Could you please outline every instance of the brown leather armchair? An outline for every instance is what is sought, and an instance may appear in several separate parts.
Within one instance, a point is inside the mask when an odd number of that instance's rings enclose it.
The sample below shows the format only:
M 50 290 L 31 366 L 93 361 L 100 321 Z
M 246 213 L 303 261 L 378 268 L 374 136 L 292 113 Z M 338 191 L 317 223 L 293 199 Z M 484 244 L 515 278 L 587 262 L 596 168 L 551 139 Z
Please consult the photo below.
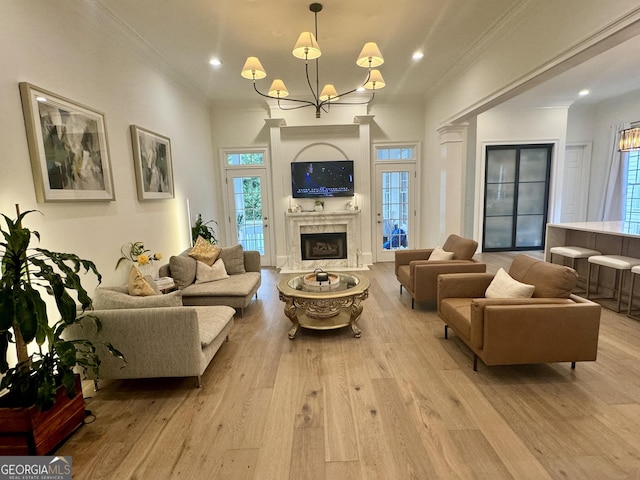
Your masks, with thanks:
M 433 249 L 395 250 L 395 273 L 400 285 L 400 293 L 402 294 L 403 286 L 412 297 L 412 309 L 415 302 L 435 301 L 437 297 L 437 275 L 448 273 L 460 273 L 473 272 L 484 273 L 487 265 L 476 261 L 472 258 L 476 251 L 478 245 L 476 241 L 451 234 L 442 247 L 446 252 L 454 252 L 453 260 L 428 261 Z
M 493 274 L 471 274 L 441 275 L 438 279 L 438 315 L 445 324 L 445 339 L 450 328 L 474 353 L 474 371 L 477 370 L 478 356 L 487 365 L 501 365 L 567 362 L 574 368 L 577 361 L 591 361 L 596 360 L 601 309 L 600 305 L 572 294 L 577 280 L 577 273 L 571 268 L 534 259 L 525 255 L 519 255 L 514 258 L 508 274 L 517 281 L 535 286 L 532 298 L 485 298 L 485 291 L 493 279 Z

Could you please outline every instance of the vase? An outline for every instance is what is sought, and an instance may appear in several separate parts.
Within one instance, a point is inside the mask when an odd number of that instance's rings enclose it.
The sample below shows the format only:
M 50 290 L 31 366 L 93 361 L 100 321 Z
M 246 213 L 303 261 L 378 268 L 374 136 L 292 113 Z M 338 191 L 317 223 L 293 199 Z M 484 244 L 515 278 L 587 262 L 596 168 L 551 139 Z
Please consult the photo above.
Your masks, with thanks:
M 323 211 L 323 206 L 321 205 L 315 205 L 315 211 L 319 212 Z

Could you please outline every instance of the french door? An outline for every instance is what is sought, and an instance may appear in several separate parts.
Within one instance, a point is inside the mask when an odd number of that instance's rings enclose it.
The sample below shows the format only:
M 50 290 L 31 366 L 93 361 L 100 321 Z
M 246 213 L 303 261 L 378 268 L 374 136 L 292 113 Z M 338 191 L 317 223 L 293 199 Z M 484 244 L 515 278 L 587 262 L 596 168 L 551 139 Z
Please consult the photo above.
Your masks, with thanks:
M 270 222 L 268 211 L 269 200 L 266 168 L 252 168 L 243 167 L 226 169 L 226 176 L 227 196 L 229 209 L 228 222 L 228 230 L 232 238 L 242 245 L 244 250 L 256 250 L 260 252 L 262 265 L 272 265 L 270 240 L 271 236 L 269 228 Z
M 415 247 L 413 240 L 414 207 L 412 198 L 415 180 L 415 163 L 392 162 L 375 164 L 375 179 L 376 183 L 375 192 L 376 211 L 375 226 L 375 245 L 374 249 L 377 262 L 394 261 L 395 250 L 406 249 L 411 246 Z
M 545 227 L 547 220 L 552 144 L 536 145 L 486 146 L 485 191 L 483 233 L 483 251 L 543 250 L 544 246 Z

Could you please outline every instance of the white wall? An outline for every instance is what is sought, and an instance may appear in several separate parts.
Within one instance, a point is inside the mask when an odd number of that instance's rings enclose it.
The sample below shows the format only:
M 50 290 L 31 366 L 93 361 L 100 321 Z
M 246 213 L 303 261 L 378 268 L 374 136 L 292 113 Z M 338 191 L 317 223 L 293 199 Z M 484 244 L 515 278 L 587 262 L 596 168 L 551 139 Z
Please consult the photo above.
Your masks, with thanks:
M 569 119 L 568 142 L 579 142 L 588 139 L 592 142 L 591 178 L 589 188 L 589 201 L 587 215 L 589 221 L 600 221 L 604 200 L 606 181 L 608 174 L 612 126 L 622 123 L 640 121 L 640 89 L 629 93 L 587 108 L 570 108 L 569 113 Z
M 236 105 L 214 104 L 212 111 L 212 128 L 217 160 L 220 148 L 271 146 L 270 129 L 265 121 L 271 117 L 284 119 L 286 124 L 276 152 L 272 152 L 270 168 L 274 210 L 271 214 L 276 253 L 275 265 L 279 266 L 278 258 L 286 258 L 286 238 L 284 213 L 288 207 L 288 198 L 290 194 L 290 162 L 297 160 L 325 160 L 346 158 L 355 160 L 355 178 L 359 204 L 362 209 L 362 252 L 371 252 L 372 247 L 370 199 L 371 177 L 371 167 L 369 159 L 373 151 L 370 144 L 368 155 L 362 153 L 358 125 L 354 121 L 356 115 L 374 115 L 370 128 L 371 142 L 408 141 L 421 142 L 424 130 L 423 113 L 419 98 L 401 98 L 399 102 L 392 105 L 386 104 L 377 98 L 370 106 L 334 106 L 329 114 L 323 114 L 322 119 L 316 119 L 314 110 L 310 108 L 285 112 L 276 108 L 270 109 L 266 103 L 264 110 Z M 342 209 L 348 199 L 330 199 L 324 204 L 327 209 Z M 306 208 L 311 208 L 311 200 L 300 202 Z
M 559 208 L 559 200 L 562 195 L 561 189 L 566 137 L 568 108 L 550 108 L 546 109 L 495 109 L 477 116 L 475 203 L 475 211 L 474 222 L 475 238 L 482 239 L 485 158 L 486 146 L 495 145 L 549 143 L 554 145 L 552 155 L 548 222 L 558 221 L 560 213 Z
M 436 245 L 449 233 L 460 233 L 442 231 L 440 219 L 440 178 L 460 169 L 455 165 L 441 165 L 438 127 L 452 123 L 466 121 L 522 91 L 518 89 L 567 59 L 606 37 L 614 34 L 638 17 L 637 1 L 630 0 L 603 2 L 596 0 L 567 0 L 560 2 L 543 0 L 534 2 L 521 2 L 513 7 L 521 14 L 514 23 L 509 15 L 474 47 L 473 54 L 463 60 L 467 63 L 456 65 L 429 92 L 424 104 L 425 120 L 424 149 L 425 167 L 422 171 L 423 194 L 420 209 L 423 213 L 422 236 L 424 246 Z M 466 211 L 462 205 L 447 205 L 447 209 Z M 467 225 L 467 218 L 461 223 Z
M 214 201 L 219 182 L 212 160 L 213 154 L 209 111 L 205 100 L 195 96 L 187 89 L 173 83 L 134 53 L 135 49 L 121 45 L 119 32 L 110 31 L 109 20 L 100 14 L 94 2 L 23 2 L 3 1 L 0 19 L 0 56 L 3 60 L 0 72 L 0 144 L 3 148 L 0 163 L 0 212 L 14 218 L 14 204 L 19 203 L 22 210 L 39 209 L 44 215 L 30 215 L 25 225 L 41 232 L 43 246 L 52 250 L 69 251 L 94 261 L 103 275 L 103 284 L 121 283 L 125 273 L 113 270 L 123 243 L 142 240 L 149 249 L 163 253 L 166 260 L 188 246 L 188 222 L 186 216 L 186 197 L 190 198 L 192 213 L 202 212 L 208 218 L 218 216 Z M 116 201 L 108 202 L 36 203 L 18 86 L 23 80 L 105 113 Z M 176 199 L 140 202 L 137 198 L 129 127 L 132 123 L 169 137 L 172 147 Z M 92 288 L 95 284 L 89 280 L 87 287 Z

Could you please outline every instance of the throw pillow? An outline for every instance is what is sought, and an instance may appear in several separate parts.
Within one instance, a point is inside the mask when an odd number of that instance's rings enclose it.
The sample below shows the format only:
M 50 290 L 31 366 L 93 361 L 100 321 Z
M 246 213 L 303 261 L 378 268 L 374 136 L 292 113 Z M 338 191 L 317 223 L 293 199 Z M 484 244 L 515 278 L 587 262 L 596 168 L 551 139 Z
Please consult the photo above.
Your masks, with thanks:
M 158 295 L 162 294 L 161 290 L 158 287 L 155 280 L 154 279 L 151 275 L 144 275 L 144 280 L 148 283 L 155 293 L 157 295 Z
M 208 265 L 200 261 L 197 262 L 196 279 L 195 283 L 205 283 L 220 280 L 229 277 L 225 268 L 224 260 L 218 259 L 212 266 L 208 266 Z
M 189 254 L 189 256 L 210 266 L 216 261 L 220 254 L 221 248 L 217 246 L 212 244 L 200 236 L 199 235 L 194 246 Z
M 129 295 L 136 296 L 149 296 L 156 295 L 156 293 L 149 283 L 145 279 L 141 272 L 134 266 L 132 266 L 129 273 L 128 281 L 127 286 Z
M 182 293 L 178 291 L 163 295 L 156 295 L 144 297 L 129 295 L 120 291 L 107 288 L 96 288 L 93 299 L 93 305 L 96 310 L 127 309 L 161 307 L 171 307 L 182 306 Z
M 522 283 L 512 278 L 504 269 L 500 268 L 484 294 L 486 298 L 529 298 L 532 296 L 535 286 Z
M 220 253 L 220 257 L 224 262 L 228 275 L 241 274 L 246 273 L 244 262 L 244 254 L 242 245 L 239 244 L 234 246 L 222 248 Z
M 454 252 L 448 252 L 444 250 L 439 246 L 434 248 L 427 261 L 441 261 L 452 260 L 454 256 Z
M 178 256 L 171 256 L 169 262 L 169 266 L 172 277 L 178 289 L 182 289 L 194 283 L 196 275 L 196 266 L 197 262 L 195 259 L 185 255 L 180 255 Z

